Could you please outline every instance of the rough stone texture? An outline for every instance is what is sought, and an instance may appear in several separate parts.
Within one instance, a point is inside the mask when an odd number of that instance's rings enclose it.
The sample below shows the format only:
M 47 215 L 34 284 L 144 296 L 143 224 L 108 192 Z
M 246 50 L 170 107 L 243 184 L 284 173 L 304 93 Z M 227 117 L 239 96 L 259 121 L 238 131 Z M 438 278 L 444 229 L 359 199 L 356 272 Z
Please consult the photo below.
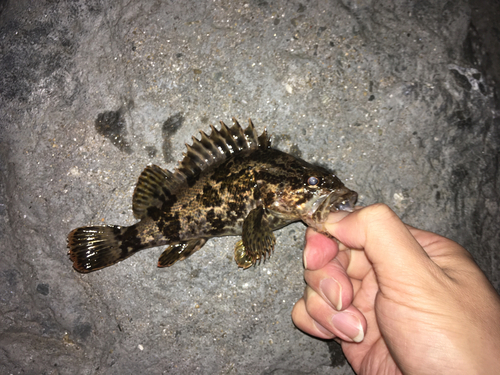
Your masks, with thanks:
M 258 129 L 269 129 L 276 147 L 335 170 L 348 186 L 360 193 L 360 203 L 387 202 L 407 223 L 443 234 L 467 246 L 496 289 L 500 288 L 498 244 L 500 240 L 499 169 L 500 120 L 495 106 L 498 52 L 487 48 L 500 41 L 493 10 L 461 1 L 283 1 L 108 1 L 0 1 L 0 297 L 0 373 L 93 374 L 182 373 L 267 374 L 342 374 L 351 372 L 337 345 L 303 335 L 291 322 L 290 311 L 304 289 L 301 256 L 304 226 L 296 223 L 277 232 L 276 254 L 266 264 L 244 271 L 237 268 L 231 256 L 236 237 L 210 240 L 202 251 L 168 269 L 155 268 L 161 249 L 147 250 L 113 267 L 84 276 L 73 271 L 66 253 L 66 236 L 72 228 L 93 223 L 132 224 L 131 198 L 136 178 L 149 162 L 173 169 L 191 136 L 220 120 L 252 118 Z

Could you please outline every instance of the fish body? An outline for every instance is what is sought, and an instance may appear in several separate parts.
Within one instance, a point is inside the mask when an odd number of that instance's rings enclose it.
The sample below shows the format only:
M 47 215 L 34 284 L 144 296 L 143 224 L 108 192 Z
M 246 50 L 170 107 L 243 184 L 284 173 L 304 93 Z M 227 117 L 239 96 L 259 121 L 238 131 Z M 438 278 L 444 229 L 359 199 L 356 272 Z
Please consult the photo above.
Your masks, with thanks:
M 68 235 L 69 254 L 75 269 L 80 272 L 90 272 L 109 266 L 129 257 L 140 250 L 156 246 L 169 245 L 159 258 L 158 267 L 166 267 L 186 258 L 201 248 L 210 237 L 241 235 L 242 239 L 236 244 L 234 258 L 239 267 L 247 268 L 268 257 L 274 249 L 275 239 L 273 231 L 293 222 L 301 220 L 309 226 L 323 232 L 322 224 L 331 211 L 352 211 L 358 194 L 346 188 L 336 176 L 324 168 L 312 165 L 296 157 L 272 148 L 266 130 L 259 137 L 251 121 L 245 130 L 233 118 L 234 124 L 230 129 L 221 121 L 221 131 L 213 127 L 210 136 L 201 131 L 201 139 L 193 138 L 193 145 L 186 145 L 187 152 L 174 173 L 154 165 L 146 167 L 139 178 L 133 197 L 133 213 L 139 222 L 129 227 L 113 226 L 97 226 L 77 228 Z

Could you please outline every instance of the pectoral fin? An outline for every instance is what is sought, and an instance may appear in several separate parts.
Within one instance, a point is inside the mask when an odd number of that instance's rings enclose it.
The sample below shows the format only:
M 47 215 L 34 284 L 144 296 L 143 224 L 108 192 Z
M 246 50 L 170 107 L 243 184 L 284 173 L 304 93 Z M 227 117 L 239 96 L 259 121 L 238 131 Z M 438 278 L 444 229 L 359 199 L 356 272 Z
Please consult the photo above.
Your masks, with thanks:
M 170 245 L 161 255 L 158 261 L 158 267 L 168 267 L 172 265 L 176 262 L 185 259 L 203 247 L 207 240 L 203 238 L 198 239 L 194 239 L 189 241 L 179 243 L 174 245 Z
M 238 242 L 235 248 L 235 253 L 234 258 L 239 267 L 247 268 L 259 261 L 263 258 L 265 260 L 271 253 L 273 251 L 276 240 L 268 220 L 270 214 L 262 207 L 258 207 L 250 212 L 244 221 L 242 235 L 242 240 Z

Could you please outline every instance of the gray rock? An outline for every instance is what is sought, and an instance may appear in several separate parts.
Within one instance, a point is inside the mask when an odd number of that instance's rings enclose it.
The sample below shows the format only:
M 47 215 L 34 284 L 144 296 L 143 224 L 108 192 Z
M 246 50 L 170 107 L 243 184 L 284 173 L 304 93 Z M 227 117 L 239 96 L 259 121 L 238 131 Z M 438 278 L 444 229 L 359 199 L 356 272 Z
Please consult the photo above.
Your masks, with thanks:
M 75 273 L 66 254 L 66 236 L 73 228 L 89 224 L 132 224 L 131 197 L 138 175 L 149 162 L 173 169 L 192 136 L 221 120 L 252 118 L 258 130 L 269 129 L 276 147 L 336 171 L 346 185 L 360 193 L 360 204 L 387 202 L 407 223 L 448 236 L 467 247 L 498 291 L 500 287 L 498 245 L 500 241 L 499 172 L 500 121 L 495 103 L 495 70 L 487 71 L 496 55 L 481 44 L 484 27 L 473 28 L 478 17 L 465 1 L 380 2 L 264 1 L 233 2 L 25 1 L 2 2 L 0 6 L 0 158 L 0 373 L 121 374 L 149 373 L 342 374 L 351 372 L 337 345 L 309 337 L 295 328 L 289 314 L 304 290 L 302 259 L 304 225 L 295 224 L 278 231 L 275 253 L 266 264 L 243 271 L 237 268 L 231 257 L 236 238 L 211 239 L 202 251 L 168 269 L 157 269 L 156 262 L 162 249 L 150 249 L 105 270 L 86 275 Z

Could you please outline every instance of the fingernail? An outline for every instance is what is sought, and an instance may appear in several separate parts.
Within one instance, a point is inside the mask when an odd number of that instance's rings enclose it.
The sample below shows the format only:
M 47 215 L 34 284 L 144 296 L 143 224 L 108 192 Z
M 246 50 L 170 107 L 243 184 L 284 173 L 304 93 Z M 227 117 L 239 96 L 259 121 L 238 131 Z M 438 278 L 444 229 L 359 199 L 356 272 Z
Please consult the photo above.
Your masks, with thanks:
M 307 265 L 307 259 L 306 261 L 308 249 L 307 240 L 307 236 L 306 238 L 306 242 L 303 253 L 303 259 L 304 269 L 308 270 Z
M 307 257 L 309 250 L 308 239 L 311 235 L 315 233 L 316 232 L 311 232 L 311 230 L 307 229 L 305 235 L 305 244 L 303 254 L 303 260 L 304 268 L 307 269 Z
M 320 281 L 320 288 L 323 293 L 327 298 L 333 305 L 338 312 L 342 309 L 342 287 L 338 281 L 332 278 L 327 278 Z
M 345 312 L 342 312 L 337 314 L 333 317 L 332 321 L 335 327 L 355 342 L 360 342 L 364 339 L 364 334 L 363 329 L 361 323 L 357 317 L 349 313 Z

